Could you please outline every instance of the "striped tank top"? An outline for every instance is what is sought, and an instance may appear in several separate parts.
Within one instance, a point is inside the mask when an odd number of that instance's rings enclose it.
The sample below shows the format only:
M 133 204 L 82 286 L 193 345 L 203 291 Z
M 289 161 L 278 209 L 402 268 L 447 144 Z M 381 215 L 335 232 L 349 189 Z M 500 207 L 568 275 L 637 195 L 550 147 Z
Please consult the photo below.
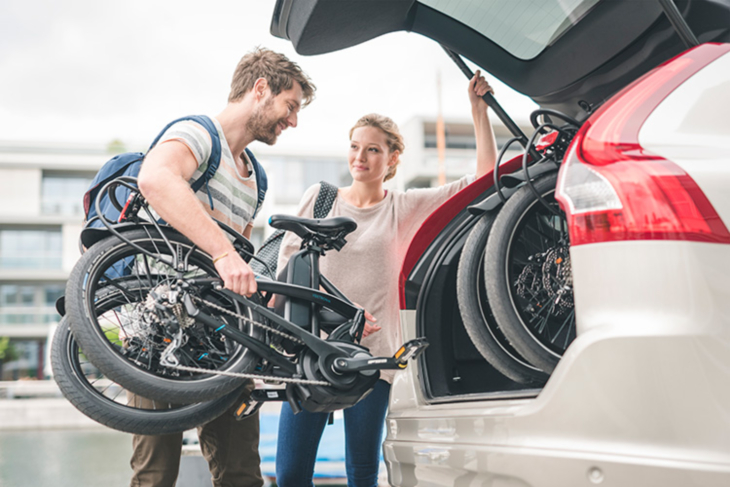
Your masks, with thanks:
M 218 169 L 208 185 L 213 202 L 213 209 L 209 206 L 208 189 L 204 184 L 196 195 L 210 216 L 230 226 L 239 233 L 243 233 L 246 227 L 253 219 L 257 202 L 257 185 L 253 166 L 245 153 L 241 155 L 248 168 L 249 176 L 244 178 L 237 169 L 236 164 L 220 124 L 215 118 L 211 117 L 218 131 L 221 144 L 221 161 Z M 181 121 L 171 126 L 163 135 L 158 144 L 171 140 L 176 140 L 185 144 L 195 157 L 198 167 L 190 180 L 191 184 L 203 175 L 208 165 L 207 161 L 213 148 L 209 133 L 203 126 L 193 121 Z

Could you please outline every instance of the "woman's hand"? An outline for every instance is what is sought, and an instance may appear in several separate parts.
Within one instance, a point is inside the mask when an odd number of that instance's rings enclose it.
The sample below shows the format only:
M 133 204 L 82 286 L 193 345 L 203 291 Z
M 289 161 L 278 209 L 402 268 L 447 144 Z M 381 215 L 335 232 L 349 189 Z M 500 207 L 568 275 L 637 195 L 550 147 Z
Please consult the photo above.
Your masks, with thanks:
M 481 178 L 494 169 L 497 157 L 497 146 L 492 127 L 487 110 L 488 106 L 482 97 L 488 92 L 494 93 L 493 89 L 481 74 L 478 69 L 469 83 L 468 92 L 470 101 L 472 108 L 472 116 L 474 124 L 475 132 L 477 155 L 477 169 L 476 174 L 477 178 Z
M 374 323 L 378 320 L 366 310 L 364 310 L 366 321 L 363 331 L 363 338 L 371 334 L 381 330 L 381 327 Z M 358 307 L 362 308 L 358 303 L 353 303 Z
M 469 99 L 473 109 L 483 110 L 487 110 L 487 105 L 482 97 L 488 92 L 494 93 L 493 89 L 481 74 L 480 70 L 477 70 L 469 83 L 468 89 Z

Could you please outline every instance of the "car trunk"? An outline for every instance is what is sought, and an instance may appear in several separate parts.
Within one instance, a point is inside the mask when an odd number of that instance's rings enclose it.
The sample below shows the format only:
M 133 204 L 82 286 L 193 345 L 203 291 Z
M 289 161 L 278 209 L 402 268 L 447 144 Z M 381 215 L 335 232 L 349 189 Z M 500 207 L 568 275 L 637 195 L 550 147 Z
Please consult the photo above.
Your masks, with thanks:
M 419 33 L 466 57 L 517 91 L 528 96 L 544 108 L 553 108 L 582 120 L 613 94 L 655 66 L 684 50 L 685 46 L 664 14 L 659 1 L 559 0 L 456 0 L 278 0 L 272 20 L 271 31 L 274 35 L 291 41 L 298 53 L 306 55 L 322 54 L 353 46 L 390 32 L 403 31 Z M 676 0 L 678 8 L 700 42 L 730 41 L 730 5 L 720 0 Z

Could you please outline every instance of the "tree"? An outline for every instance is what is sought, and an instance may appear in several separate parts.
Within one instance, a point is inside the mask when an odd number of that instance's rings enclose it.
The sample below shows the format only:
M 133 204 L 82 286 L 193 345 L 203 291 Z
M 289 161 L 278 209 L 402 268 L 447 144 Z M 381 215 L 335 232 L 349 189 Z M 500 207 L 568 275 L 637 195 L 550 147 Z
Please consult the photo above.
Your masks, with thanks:
M 17 360 L 18 356 L 17 351 L 14 346 L 10 341 L 10 337 L 0 337 L 0 379 L 2 376 L 2 370 L 3 364 L 12 361 Z

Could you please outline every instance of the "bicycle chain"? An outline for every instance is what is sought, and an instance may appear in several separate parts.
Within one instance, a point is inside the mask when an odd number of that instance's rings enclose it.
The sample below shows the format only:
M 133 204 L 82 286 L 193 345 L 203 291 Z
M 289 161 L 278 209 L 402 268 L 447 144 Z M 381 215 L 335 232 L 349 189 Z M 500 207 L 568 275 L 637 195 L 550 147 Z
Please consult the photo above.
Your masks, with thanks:
M 332 386 L 332 384 L 326 381 L 322 381 L 306 379 L 289 378 L 276 376 L 268 376 L 256 374 L 243 373 L 211 370 L 179 365 L 164 365 L 170 368 L 189 372 L 213 374 L 241 378 L 259 379 L 266 381 L 274 381 L 286 383 L 293 383 L 309 385 Z
M 330 382 L 308 379 L 289 378 L 276 376 L 268 376 L 257 374 L 243 373 L 224 371 L 205 369 L 180 365 L 164 364 L 166 367 L 187 372 L 211 374 L 250 379 L 258 379 L 266 381 L 273 381 L 285 383 L 294 383 L 308 385 L 333 386 Z M 297 343 L 304 344 L 302 340 L 282 332 L 269 326 L 233 312 L 218 305 L 193 295 L 193 299 L 219 311 L 230 315 L 243 321 L 259 327 Z
M 217 310 L 230 315 L 255 326 L 259 327 L 299 344 L 305 344 L 303 341 L 293 336 L 259 322 L 253 320 L 247 317 L 238 314 L 223 307 L 193 295 L 193 299 Z

